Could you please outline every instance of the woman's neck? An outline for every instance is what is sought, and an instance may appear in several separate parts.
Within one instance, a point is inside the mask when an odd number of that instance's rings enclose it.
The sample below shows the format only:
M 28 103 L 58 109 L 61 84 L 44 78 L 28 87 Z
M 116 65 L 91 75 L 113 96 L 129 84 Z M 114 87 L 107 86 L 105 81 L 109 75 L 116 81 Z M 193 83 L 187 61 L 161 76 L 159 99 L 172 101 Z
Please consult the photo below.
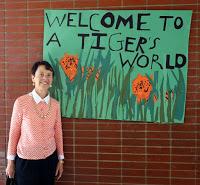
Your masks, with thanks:
M 45 90 L 35 89 L 36 93 L 43 99 L 48 95 L 48 91 Z

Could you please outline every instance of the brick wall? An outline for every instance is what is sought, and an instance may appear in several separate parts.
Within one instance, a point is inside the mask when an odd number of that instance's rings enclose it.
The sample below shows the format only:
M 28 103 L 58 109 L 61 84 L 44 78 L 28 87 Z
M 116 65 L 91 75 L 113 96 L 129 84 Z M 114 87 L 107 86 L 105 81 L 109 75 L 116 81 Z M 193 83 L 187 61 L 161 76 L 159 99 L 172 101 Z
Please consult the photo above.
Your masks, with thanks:
M 87 0 L 15 0 L 0 0 L 0 99 L 0 185 L 4 184 L 6 159 L 5 160 L 11 112 L 15 98 L 31 90 L 32 86 L 30 75 L 30 68 L 33 62 L 42 58 L 43 30 L 43 9 L 48 8 L 61 9 L 59 8 L 74 9 L 142 9 L 146 10 L 161 9 L 180 10 L 184 9 L 193 10 L 192 25 L 191 29 L 189 55 L 188 82 L 185 121 L 185 125 L 174 125 L 146 123 L 136 123 L 116 121 L 83 120 L 75 119 L 63 119 L 64 146 L 66 161 L 64 167 L 64 173 L 62 179 L 55 185 L 166 185 L 200 185 L 200 72 L 200 0 Z

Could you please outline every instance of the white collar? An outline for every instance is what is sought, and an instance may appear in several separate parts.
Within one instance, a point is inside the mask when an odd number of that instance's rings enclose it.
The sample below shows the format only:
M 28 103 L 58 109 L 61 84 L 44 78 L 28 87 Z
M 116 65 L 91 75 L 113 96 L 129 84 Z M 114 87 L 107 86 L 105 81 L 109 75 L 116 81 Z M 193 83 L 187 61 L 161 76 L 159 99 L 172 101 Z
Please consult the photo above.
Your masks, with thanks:
M 48 104 L 50 100 L 50 95 L 49 94 L 43 99 L 39 96 L 35 90 L 35 89 L 30 93 L 33 97 L 34 101 L 38 104 L 40 102 L 46 102 L 44 103 Z

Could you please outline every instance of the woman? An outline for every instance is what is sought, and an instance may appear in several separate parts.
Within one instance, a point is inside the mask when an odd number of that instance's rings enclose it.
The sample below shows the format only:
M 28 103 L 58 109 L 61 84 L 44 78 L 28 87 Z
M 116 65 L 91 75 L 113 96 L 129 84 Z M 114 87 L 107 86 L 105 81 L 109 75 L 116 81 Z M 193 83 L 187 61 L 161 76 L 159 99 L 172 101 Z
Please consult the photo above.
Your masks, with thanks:
M 47 61 L 39 61 L 34 64 L 32 68 L 32 80 L 34 87 L 33 91 L 16 99 L 13 109 L 11 120 L 7 156 L 8 162 L 6 170 L 6 175 L 12 178 L 15 176 L 17 185 L 53 185 L 55 180 L 54 181 L 56 175 L 58 180 L 63 172 L 63 161 L 64 157 L 61 118 L 59 104 L 56 100 L 50 97 L 48 90 L 52 83 L 54 72 L 52 67 Z

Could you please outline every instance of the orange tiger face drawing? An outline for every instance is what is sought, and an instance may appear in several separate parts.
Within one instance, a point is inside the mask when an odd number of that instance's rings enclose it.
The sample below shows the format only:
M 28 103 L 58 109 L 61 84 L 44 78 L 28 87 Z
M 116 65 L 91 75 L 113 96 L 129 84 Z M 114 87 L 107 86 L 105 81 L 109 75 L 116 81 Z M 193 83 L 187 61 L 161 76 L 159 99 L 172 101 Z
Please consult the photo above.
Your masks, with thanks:
M 60 63 L 65 73 L 71 82 L 72 81 L 75 79 L 75 78 L 77 74 L 78 64 L 78 57 L 75 55 L 71 55 L 65 54 L 63 58 L 60 61 Z
M 132 82 L 132 92 L 137 98 L 137 102 L 139 103 L 143 100 L 148 101 L 150 94 L 152 90 L 152 85 L 149 80 L 146 76 L 141 76 L 143 75 L 139 74 L 138 75 Z

